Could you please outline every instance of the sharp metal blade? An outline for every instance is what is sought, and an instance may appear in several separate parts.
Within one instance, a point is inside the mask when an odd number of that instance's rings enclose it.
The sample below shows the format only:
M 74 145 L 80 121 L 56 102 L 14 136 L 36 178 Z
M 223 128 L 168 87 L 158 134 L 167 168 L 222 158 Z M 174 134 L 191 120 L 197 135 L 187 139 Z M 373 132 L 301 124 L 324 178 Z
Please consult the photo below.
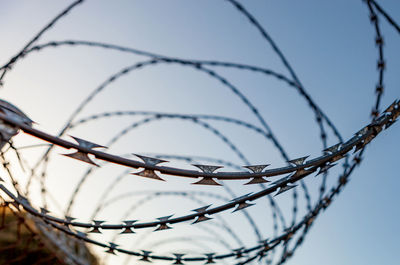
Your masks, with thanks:
M 157 218 L 160 222 L 167 222 L 173 215 L 174 214 L 171 215 Z
M 222 186 L 222 185 L 218 183 L 214 180 L 211 178 L 207 178 L 205 177 L 200 180 L 194 183 L 190 183 L 192 184 L 201 185 L 209 185 Z
M 169 226 L 165 223 L 166 224 L 160 224 L 158 228 L 153 231 L 158 231 L 171 229 L 173 228 Z
M 223 168 L 223 166 L 218 166 L 208 165 L 204 165 L 194 164 L 192 165 L 198 168 L 205 173 L 212 173 L 216 170 L 220 168 Z
M 211 206 L 213 206 L 211 204 L 200 208 L 198 208 L 191 211 L 194 211 L 200 213 L 204 212 Z
M 154 158 L 151 157 L 135 154 L 134 155 L 140 158 L 145 164 L 152 165 L 152 166 L 160 164 L 161 163 L 168 162 L 170 161 Z
M 175 262 L 172 264 L 183 264 L 182 261 L 182 257 L 186 254 L 182 254 L 174 253 L 173 254 L 175 257 Z
M 96 148 L 106 148 L 106 147 L 89 141 L 76 137 L 70 135 L 70 137 L 71 137 L 77 142 L 79 146 L 85 148 L 89 149 Z
M 295 165 L 295 166 L 299 166 L 304 164 L 304 161 L 310 156 L 307 156 L 303 157 L 287 161 L 288 162 Z
M 194 224 L 205 221 L 213 219 L 213 218 L 205 216 L 206 215 L 202 215 L 198 216 L 194 222 L 191 224 Z
M 139 220 L 129 220 L 127 221 L 123 221 L 123 223 L 128 227 L 125 227 L 123 231 L 119 234 L 130 234 L 135 233 L 132 229 L 132 225 Z
M 46 209 L 41 207 L 40 209 L 40 213 L 45 215 L 49 213 L 50 212 Z
M 256 177 L 252 179 L 248 182 L 243 185 L 259 184 L 262 183 L 266 183 L 271 182 L 267 180 L 262 177 Z
M 238 249 L 234 249 L 233 251 L 235 254 L 235 258 L 237 259 L 241 258 L 245 256 L 245 253 L 243 253 L 244 247 Z
M 258 173 L 262 172 L 265 168 L 269 166 L 271 164 L 266 164 L 264 165 L 257 165 L 243 166 L 243 167 L 248 169 L 254 173 Z
M 204 264 L 211 264 L 215 263 L 214 259 L 215 253 L 207 253 L 203 255 L 207 256 L 206 257 L 206 263 Z
M 336 163 L 330 163 L 332 164 L 327 164 L 322 166 L 319 168 L 319 172 L 315 175 L 317 176 L 326 172 L 331 168 L 336 165 L 338 164 Z
M 142 250 L 143 254 L 142 255 L 142 259 L 141 257 L 140 261 L 151 262 L 149 259 L 149 257 L 152 252 L 153 251 L 148 251 Z
M 76 218 L 71 217 L 69 216 L 65 216 L 65 219 L 67 223 L 71 223 L 72 221 L 76 219 Z
M 166 181 L 160 177 L 152 170 L 148 169 L 143 169 L 145 170 L 135 173 L 131 173 L 131 174 L 147 178 L 156 179 L 154 180 Z
M 233 211 L 232 213 L 246 208 L 252 206 L 256 204 L 254 204 L 243 202 L 244 203 L 239 203 Z
M 104 252 L 109 253 L 115 255 L 116 255 L 115 250 L 118 245 L 110 242 L 109 249 L 106 251 Z
M 88 163 L 95 166 L 100 167 L 90 159 L 87 153 L 82 153 L 84 152 L 77 151 L 77 152 L 69 154 L 62 154 L 62 155 L 75 159 Z
M 325 152 L 327 152 L 334 153 L 338 151 L 342 145 L 342 143 L 337 143 L 339 144 L 336 144 L 323 150 Z
M 274 195 L 274 197 L 280 194 L 292 189 L 296 187 L 298 185 L 287 185 L 282 187 L 281 187 L 279 191 Z
M 92 230 L 88 231 L 88 233 L 102 233 L 99 226 L 106 221 L 93 220 L 94 226 L 93 224 Z

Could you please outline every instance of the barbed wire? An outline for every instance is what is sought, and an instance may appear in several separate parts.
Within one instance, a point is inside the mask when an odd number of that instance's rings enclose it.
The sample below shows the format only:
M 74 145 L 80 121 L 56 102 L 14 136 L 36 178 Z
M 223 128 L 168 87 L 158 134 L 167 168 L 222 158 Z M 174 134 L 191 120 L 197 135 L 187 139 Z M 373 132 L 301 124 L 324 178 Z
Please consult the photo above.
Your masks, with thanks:
M 44 218 L 56 228 L 65 232 L 66 230 L 53 222 L 61 223 L 67 226 L 71 226 L 87 228 L 92 228 L 96 232 L 100 232 L 100 229 L 123 229 L 128 230 L 132 233 L 131 228 L 137 229 L 141 228 L 158 226 L 157 230 L 171 229 L 168 225 L 188 220 L 184 217 L 170 219 L 171 216 L 158 218 L 159 222 L 133 224 L 137 221 L 125 221 L 123 225 L 114 224 L 110 225 L 103 225 L 104 221 L 94 221 L 94 224 L 72 222 L 73 218 L 60 219 L 47 214 L 47 210 L 43 209 L 40 212 L 33 208 L 28 203 L 28 201 L 21 196 L 17 197 L 2 185 L 0 185 L 0 188 L 12 199 L 23 207 L 28 212 L 36 216 Z M 351 150 L 358 145 L 358 149 L 360 149 L 377 135 L 381 131 L 383 127 L 395 121 L 395 120 L 400 114 L 400 102 L 395 101 L 389 108 L 387 112 L 362 130 L 359 135 L 355 134 L 357 138 L 363 138 L 364 142 L 352 140 L 353 144 Z M 219 208 L 224 210 L 225 207 L 232 208 L 236 206 L 236 209 L 244 208 L 250 206 L 246 201 L 251 201 L 258 196 L 250 195 L 246 195 L 242 198 L 240 198 Z M 206 215 L 211 215 L 218 212 L 215 209 L 207 210 L 209 206 L 200 208 L 202 209 L 196 214 L 190 216 L 189 221 L 191 219 L 203 217 Z M 276 191 L 278 186 L 284 184 L 285 187 L 289 182 L 289 177 L 284 177 L 276 185 L 272 187 L 255 194 L 256 195 Z M 301 228 L 297 225 L 290 228 L 292 229 L 283 236 L 291 235 L 293 227 L 297 227 L 296 231 Z M 294 177 L 295 180 L 299 180 L 309 174 L 305 174 Z M 323 199 L 326 200 L 334 196 L 337 191 L 333 190 L 329 197 Z M 169 257 L 163 256 L 154 256 L 155 259 L 167 259 Z M 124 252 L 124 250 L 118 248 L 114 248 L 112 244 L 111 250 Z M 101 243 L 92 240 L 88 241 L 104 247 Z M 69 232 L 76 236 L 76 235 L 68 229 Z M 339 154 L 335 154 L 335 160 Z M 184 261 L 190 261 L 193 259 L 187 259 Z M 304 219 L 303 221 L 298 224 L 304 224 Z M 354 166 L 359 162 L 355 161 Z M 229 256 L 223 255 L 223 257 L 231 257 Z M 293 183 L 293 177 L 292 178 L 291 183 Z M 314 172 L 315 170 L 310 171 Z
M 375 137 L 394 123 L 400 114 L 400 101 L 396 100 L 384 110 L 380 111 L 384 85 L 386 64 L 384 54 L 384 42 L 379 18 L 383 18 L 400 34 L 400 27 L 375 0 L 365 0 L 375 32 L 375 41 L 378 51 L 377 69 L 378 73 L 375 102 L 371 113 L 372 121 L 345 141 L 333 123 L 306 91 L 292 67 L 279 47 L 262 25 L 241 3 L 235 0 L 227 0 L 239 13 L 243 15 L 269 45 L 289 73 L 290 78 L 273 70 L 246 64 L 212 60 L 191 60 L 166 56 L 155 53 L 108 43 L 79 40 L 52 41 L 42 44 L 36 44 L 40 37 L 55 25 L 59 20 L 84 1 L 80 0 L 72 3 L 51 21 L 1 68 L 0 83 L 4 86 L 4 78 L 16 63 L 34 52 L 42 52 L 49 48 L 60 48 L 65 46 L 98 48 L 145 56 L 148 60 L 137 62 L 114 73 L 89 94 L 72 113 L 58 134 L 52 135 L 32 125 L 32 121 L 16 107 L 6 102 L 0 102 L 0 132 L 2 147 L 8 145 L 1 152 L 2 165 L 11 182 L 0 179 L 1 198 L 6 201 L 4 209 L 12 204 L 11 211 L 24 223 L 32 219 L 42 234 L 33 233 L 29 240 L 39 238 L 49 240 L 57 250 L 48 259 L 54 259 L 60 251 L 68 264 L 87 264 L 88 256 L 83 259 L 71 250 L 83 242 L 99 247 L 109 254 L 123 253 L 129 255 L 125 264 L 133 257 L 137 257 L 142 261 L 167 261 L 177 264 L 202 262 L 208 264 L 220 261 L 227 264 L 249 264 L 255 261 L 264 261 L 268 264 L 283 264 L 290 258 L 303 242 L 314 221 L 343 190 L 355 168 L 361 163 L 365 148 Z M 170 113 L 130 110 L 108 111 L 78 119 L 84 108 L 111 84 L 120 78 L 140 69 L 161 64 L 170 65 L 176 64 L 203 73 L 226 88 L 243 103 L 257 120 L 260 126 L 236 118 L 214 115 Z M 290 159 L 282 144 L 261 113 L 240 88 L 212 67 L 232 68 L 271 76 L 295 89 L 306 101 L 314 114 L 322 144 L 322 155 L 310 159 L 306 156 Z M 210 132 L 231 150 L 245 165 L 241 167 L 225 159 L 215 159 L 207 157 L 160 154 L 134 154 L 136 158 L 132 159 L 130 155 L 116 155 L 96 149 L 110 147 L 135 128 L 165 119 L 174 119 L 198 125 Z M 188 252 L 160 255 L 148 250 L 130 250 L 115 243 L 121 237 L 134 234 L 144 228 L 156 228 L 152 231 L 171 230 L 172 225 L 188 222 L 213 236 L 212 230 L 196 223 L 218 225 L 218 232 L 226 231 L 241 248 L 232 250 L 231 245 L 222 236 L 215 232 L 215 238 L 201 236 L 193 237 L 176 236 L 166 239 L 159 239 L 148 245 L 149 249 L 184 241 L 204 249 L 204 245 L 195 240 L 210 242 L 217 240 L 225 249 L 225 253 L 192 254 Z M 64 156 L 89 164 L 72 193 L 63 218 L 51 213 L 47 200 L 49 195 L 46 182 L 53 151 L 55 147 L 74 151 Z M 271 143 L 285 161 L 287 165 L 269 169 L 269 164 L 253 165 L 242 150 L 221 130 L 207 122 L 223 122 L 245 128 L 260 135 Z M 89 177 L 108 164 L 114 164 L 126 169 L 109 184 L 94 209 L 89 222 L 79 222 L 70 216 L 78 194 Z M 211 186 L 223 186 L 229 197 L 222 196 L 217 193 L 201 191 L 138 191 L 130 192 L 105 200 L 122 180 L 129 175 L 165 181 L 165 186 L 170 186 L 170 179 L 196 179 L 192 184 Z M 142 120 L 136 121 L 115 134 L 105 146 L 72 136 L 76 143 L 61 138 L 70 131 L 89 122 L 129 116 L 145 116 Z M 173 217 L 173 215 L 157 217 L 155 221 L 142 221 L 141 214 L 136 215 L 134 219 L 128 219 L 137 207 L 164 196 L 177 196 L 201 206 L 191 213 Z M 38 145 L 46 149 L 32 167 L 25 162 L 21 152 L 36 145 L 16 148 L 11 138 L 19 131 L 49 143 Z M 248 209 L 256 200 L 266 197 L 272 216 L 273 236 L 264 237 Z M 232 227 L 220 214 L 229 210 L 240 211 L 247 220 L 259 243 L 248 246 L 237 234 L 238 228 Z M 95 220 L 100 211 L 113 204 L 132 196 L 142 196 L 134 204 L 123 204 L 123 219 L 118 223 Z M 228 184 L 238 180 L 245 180 L 247 184 L 257 184 L 261 189 L 238 197 Z M 275 196 L 292 190 L 291 222 L 289 222 L 276 201 L 280 198 Z M 12 160 L 6 157 L 12 150 L 15 154 L 20 168 L 28 172 L 27 184 L 23 190 L 11 167 L 18 167 Z M 321 176 L 318 198 L 313 204 L 309 190 L 304 180 L 310 175 Z M 330 169 L 339 163 L 343 163 L 337 184 L 327 190 L 327 177 Z M 35 207 L 29 196 L 35 178 L 39 183 L 43 207 Z M 99 234 L 109 230 L 116 231 L 108 244 L 93 238 L 88 234 Z M 298 183 L 304 193 L 305 215 L 298 220 L 299 206 Z M 328 148 L 328 134 L 325 125 L 336 138 L 336 144 Z M 173 161 L 185 161 L 189 164 L 183 167 L 165 166 Z M 212 201 L 221 200 L 222 204 L 218 206 L 208 205 L 200 196 Z M 24 256 L 16 256 L 11 262 L 19 262 Z M 280 257 L 274 258 L 280 245 Z M 75 246 L 70 246 L 68 240 L 75 242 Z M 219 222 L 210 221 L 214 216 Z M 222 170 L 223 166 L 234 170 Z M 142 239 L 152 235 L 148 232 Z

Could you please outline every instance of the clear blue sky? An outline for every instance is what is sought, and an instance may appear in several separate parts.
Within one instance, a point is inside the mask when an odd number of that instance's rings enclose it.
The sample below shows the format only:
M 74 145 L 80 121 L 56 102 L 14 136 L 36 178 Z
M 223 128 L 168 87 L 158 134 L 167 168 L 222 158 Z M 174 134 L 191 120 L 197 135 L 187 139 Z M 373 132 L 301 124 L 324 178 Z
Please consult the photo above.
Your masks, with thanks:
M 374 89 L 378 79 L 376 64 L 378 52 L 374 44 L 375 32 L 368 18 L 368 9 L 361 0 L 305 1 L 241 0 L 242 4 L 258 19 L 285 54 L 307 91 L 337 126 L 346 139 L 367 123 L 375 98 Z M 228 61 L 258 65 L 290 76 L 276 55 L 254 27 L 225 0 L 176 0 L 92 1 L 88 0 L 74 10 L 41 38 L 39 42 L 74 39 L 106 42 L 180 58 Z M 318 219 L 301 247 L 287 264 L 313 265 L 354 264 L 372 265 L 379 264 L 398 264 L 400 251 L 398 223 L 400 216 L 398 193 L 400 177 L 397 171 L 400 127 L 397 123 L 382 134 L 367 148 L 362 166 L 352 175 L 351 180 L 339 197 Z M 64 47 L 33 54 L 19 62 L 5 79 L 5 85 L 0 91 L 1 98 L 8 100 L 21 108 L 46 131 L 57 134 L 69 115 L 87 95 L 109 76 L 122 68 L 144 59 L 145 57 L 86 47 Z M 117 110 L 143 110 L 186 113 L 215 114 L 239 118 L 255 124 L 260 125 L 248 109 L 221 84 L 199 72 L 178 65 L 159 65 L 142 69 L 122 78 L 108 88 L 85 109 L 81 117 L 98 112 Z M 305 155 L 318 156 L 322 147 L 315 119 L 306 102 L 294 89 L 285 84 L 263 75 L 222 68 L 211 68 L 227 78 L 245 94 L 259 110 L 292 158 Z M 196 155 L 220 158 L 243 164 L 226 146 L 208 132 L 186 122 L 169 120 L 155 123 L 137 130 L 109 150 L 116 153 L 162 153 Z M 0 4 L 0 64 L 2 65 L 70 1 L 19 1 L 3 0 Z M 268 163 L 278 166 L 284 163 L 271 145 L 258 136 L 243 129 L 219 123 L 211 123 L 229 136 L 253 164 Z M 382 20 L 387 66 L 382 109 L 399 97 L 400 70 L 400 36 Z M 61 172 L 59 168 L 77 165 L 63 158 L 56 158 L 49 172 L 57 172 L 58 176 L 49 177 L 48 184 L 61 204 L 65 205 L 78 179 L 68 170 Z M 73 135 L 104 144 L 117 132 L 137 118 L 130 117 L 91 124 L 74 131 Z M 79 206 L 74 214 L 85 219 L 93 197 L 100 196 L 97 191 L 107 186 L 101 180 L 86 186 L 86 193 L 79 198 L 84 206 Z M 171 212 L 187 213 L 191 206 L 184 204 L 180 207 L 176 205 L 180 201 L 171 199 L 166 207 L 154 204 L 156 211 L 141 212 L 149 219 Z M 400 22 L 400 2 L 395 0 L 380 0 L 381 4 L 396 20 Z M 163 189 L 165 184 L 143 181 L 141 187 L 121 186 L 114 194 L 122 193 L 132 189 Z M 256 241 L 250 237 L 240 218 L 231 222 L 246 243 L 253 246 Z M 269 225 L 262 235 L 268 236 L 270 221 L 261 211 L 262 207 L 251 211 L 260 226 L 265 222 Z M 315 200 L 320 179 L 311 177 L 307 180 Z M 283 197 L 281 204 L 290 221 L 290 196 Z M 250 188 L 234 184 L 236 194 L 245 194 Z M 170 179 L 180 189 L 194 188 L 175 179 Z M 327 183 L 331 184 L 336 181 L 338 171 L 334 171 Z M 175 233 L 185 233 L 185 224 L 181 224 Z M 30 143 L 30 138 L 22 138 L 19 146 Z M 103 175 L 112 174 L 112 168 L 102 170 Z M 109 211 L 120 214 L 125 206 Z M 336 144 L 330 133 L 329 144 Z M 185 249 L 184 243 L 173 247 Z

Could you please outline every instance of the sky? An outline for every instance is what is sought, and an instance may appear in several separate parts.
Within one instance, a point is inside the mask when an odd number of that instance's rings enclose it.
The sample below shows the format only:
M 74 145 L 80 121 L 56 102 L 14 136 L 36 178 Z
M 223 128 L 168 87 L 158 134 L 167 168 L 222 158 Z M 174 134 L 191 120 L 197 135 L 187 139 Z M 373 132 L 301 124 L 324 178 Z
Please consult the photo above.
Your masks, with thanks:
M 269 33 L 286 57 L 309 94 L 334 123 L 346 140 L 370 121 L 370 113 L 375 100 L 375 88 L 378 78 L 376 67 L 378 51 L 374 43 L 375 33 L 365 4 L 361 0 L 301 1 L 241 0 L 243 4 Z M 289 76 L 288 71 L 254 26 L 226 0 L 149 0 L 93 1 L 87 0 L 73 10 L 40 38 L 37 44 L 65 40 L 83 40 L 110 43 L 173 57 L 189 59 L 227 61 L 264 67 Z M 319 216 L 303 244 L 286 264 L 398 264 L 398 221 L 400 217 L 398 190 L 400 182 L 397 170 L 400 126 L 396 124 L 380 134 L 367 148 L 362 165 L 352 174 L 350 183 L 328 209 Z M 57 135 L 71 114 L 88 95 L 109 77 L 123 68 L 148 59 L 147 57 L 97 48 L 81 47 L 58 47 L 32 53 L 17 63 L 5 78 L 0 97 L 18 106 L 46 132 Z M 189 114 L 211 114 L 232 117 L 260 126 L 260 122 L 239 98 L 213 78 L 190 67 L 166 63 L 140 69 L 120 78 L 109 86 L 85 107 L 77 119 L 101 112 L 121 110 L 150 111 Z M 257 73 L 211 66 L 209 68 L 227 79 L 245 95 L 260 112 L 291 158 L 307 155 L 318 156 L 323 150 L 314 115 L 303 98 L 292 87 L 271 77 Z M 137 128 L 108 148 L 107 152 L 119 154 L 135 153 L 204 156 L 224 159 L 240 165 L 245 164 L 223 141 L 205 129 L 186 120 L 164 119 Z M 72 1 L 19 1 L 1 0 L 0 5 L 0 66 L 14 55 L 47 23 Z M 268 163 L 275 167 L 282 166 L 285 162 L 271 143 L 255 133 L 240 127 L 215 121 L 208 122 L 225 134 L 242 152 L 252 164 Z M 46 185 L 58 203 L 50 202 L 48 208 L 57 213 L 58 204 L 64 209 L 86 166 L 58 155 L 66 150 L 56 149 L 52 156 Z M 399 98 L 400 35 L 382 19 L 381 25 L 385 43 L 384 54 L 387 64 L 381 110 Z M 87 220 L 104 190 L 124 168 L 104 165 L 83 187 L 72 212 L 75 217 Z M 69 134 L 107 146 L 114 135 L 144 116 L 137 115 L 98 120 L 72 129 Z M 110 198 L 134 190 L 193 190 L 216 193 L 227 196 L 221 188 L 191 186 L 188 181 L 171 177 L 164 183 L 131 177 L 126 178 L 112 191 Z M 173 213 L 184 214 L 195 207 L 194 203 L 174 197 L 164 197 L 150 202 L 135 212 L 145 220 Z M 243 216 L 225 213 L 221 214 L 247 245 L 255 245 L 257 241 Z M 271 214 L 265 199 L 248 209 L 266 238 L 271 235 Z M 149 236 L 148 241 L 134 242 L 134 248 L 148 247 L 156 240 L 193 233 L 200 236 L 204 232 L 189 228 L 187 224 L 180 224 L 171 232 Z M 131 197 L 102 212 L 99 217 L 117 222 L 127 206 L 141 200 Z M 380 0 L 380 4 L 396 21 L 400 21 L 400 2 L 393 0 Z M 283 194 L 275 198 L 290 221 L 291 215 L 291 194 Z M 160 246 L 160 253 L 190 249 L 184 241 Z M 311 176 L 306 179 L 314 202 L 318 196 L 319 179 Z M 31 166 L 45 149 L 34 148 L 23 151 Z M 260 189 L 235 183 L 231 187 L 238 196 Z M 16 146 L 39 144 L 39 140 L 20 134 L 16 140 Z M 32 188 L 32 200 L 39 206 L 43 205 L 36 182 Z M 328 179 L 328 187 L 337 181 L 339 170 L 334 168 Z M 123 264 L 125 255 L 108 260 L 109 264 Z M 224 247 L 208 240 L 207 246 L 224 252 Z M 332 133 L 328 131 L 328 145 L 338 143 Z M 130 249 L 133 243 L 124 237 L 120 243 Z M 300 213 L 304 214 L 304 200 L 300 191 Z M 236 245 L 227 233 L 221 232 L 223 238 Z M 19 181 L 26 182 L 28 177 L 21 171 Z M 219 204 L 210 198 L 202 198 L 205 202 Z M 174 162 L 177 166 L 188 167 L 187 163 Z

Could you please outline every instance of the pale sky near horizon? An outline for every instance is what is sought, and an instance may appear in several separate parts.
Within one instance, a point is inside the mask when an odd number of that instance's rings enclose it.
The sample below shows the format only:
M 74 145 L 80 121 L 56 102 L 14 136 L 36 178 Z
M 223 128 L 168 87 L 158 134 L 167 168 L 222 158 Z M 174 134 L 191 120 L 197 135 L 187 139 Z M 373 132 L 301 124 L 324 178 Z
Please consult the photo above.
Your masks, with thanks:
M 376 67 L 378 51 L 374 43 L 375 31 L 368 18 L 368 9 L 362 0 L 304 1 L 241 0 L 242 4 L 258 19 L 282 50 L 309 94 L 335 124 L 346 140 L 370 121 L 369 115 L 375 100 L 374 89 L 379 76 Z M 226 1 L 167 0 L 101 1 L 88 0 L 73 10 L 42 37 L 37 43 L 65 40 L 89 40 L 115 44 L 179 58 L 228 61 L 261 66 L 290 76 L 288 72 L 256 29 Z M 354 173 L 349 184 L 329 208 L 319 216 L 303 244 L 286 264 L 290 265 L 383 264 L 398 264 L 398 254 L 400 250 L 398 224 L 400 217 L 398 193 L 400 178 L 398 173 L 400 124 L 396 124 L 378 136 L 366 150 L 363 163 Z M 5 78 L 0 97 L 18 106 L 36 122 L 40 128 L 54 135 L 61 129 L 70 114 L 86 96 L 111 75 L 128 66 L 148 58 L 135 55 L 85 47 L 48 48 L 31 54 L 19 62 Z M 238 118 L 261 126 L 258 121 L 240 100 L 219 83 L 204 74 L 187 67 L 161 64 L 136 71 L 113 84 L 84 109 L 81 118 L 97 112 L 124 110 L 160 111 L 172 113 L 213 114 Z M 315 118 L 306 102 L 293 88 L 272 78 L 259 74 L 215 67 L 209 67 L 228 79 L 244 93 L 263 115 L 277 137 L 292 158 L 305 155 L 318 156 L 322 147 Z M 121 154 L 134 153 L 162 153 L 216 157 L 244 164 L 225 144 L 205 130 L 187 122 L 172 120 L 164 120 L 141 127 L 128 135 L 124 141 L 117 142 L 109 151 Z M 71 1 L 21 1 L 1 0 L 0 5 L 0 66 L 10 59 L 26 42 Z M 259 136 L 244 129 L 215 122 L 209 123 L 225 133 L 242 151 L 252 164 L 268 163 L 280 167 L 284 162 L 272 145 Z M 381 110 L 400 97 L 400 35 L 382 19 L 381 24 L 385 42 L 384 58 L 388 61 Z M 48 171 L 58 174 L 49 176 L 47 185 L 64 207 L 78 180 L 76 176 L 84 171 L 85 167 L 74 168 L 77 163 L 56 155 Z M 114 134 L 138 119 L 133 116 L 90 123 L 73 131 L 73 135 L 105 145 Z M 108 180 L 106 176 L 122 168 L 106 167 L 96 175 L 100 180 L 89 182 L 80 196 L 74 215 L 85 219 L 93 206 L 92 201 L 100 195 Z M 183 214 L 194 208 L 189 203 L 167 198 L 165 204 L 153 202 L 139 213 L 149 219 L 172 213 Z M 257 243 L 242 219 L 230 216 L 226 212 L 225 216 L 248 246 Z M 263 230 L 263 236 L 270 237 L 271 217 L 255 207 L 248 209 Z M 132 181 L 118 187 L 114 195 L 128 192 L 132 185 L 143 185 L 136 189 L 162 189 L 164 183 Z M 400 2 L 395 0 L 377 0 L 396 21 L 400 22 Z M 311 188 L 314 201 L 318 195 L 319 179 L 311 176 L 305 181 Z M 290 218 L 291 195 L 276 198 Z M 174 183 L 174 188 L 195 190 L 185 180 L 171 179 L 166 183 Z M 252 190 L 248 186 L 233 185 L 234 192 L 241 195 Z M 121 215 L 126 205 L 119 204 L 107 213 Z M 329 185 L 336 183 L 338 170 L 334 169 L 328 180 Z M 20 137 L 17 147 L 31 143 L 30 137 Z M 178 233 L 184 234 L 187 224 L 176 225 Z M 187 249 L 185 243 L 173 245 L 174 250 Z M 43 150 L 28 150 L 28 155 L 35 156 Z M 170 248 L 163 246 L 158 252 L 170 254 Z M 329 145 L 338 141 L 329 132 Z M 126 257 L 121 254 L 122 258 L 109 261 L 116 264 Z M 115 222 L 120 217 L 110 216 Z

